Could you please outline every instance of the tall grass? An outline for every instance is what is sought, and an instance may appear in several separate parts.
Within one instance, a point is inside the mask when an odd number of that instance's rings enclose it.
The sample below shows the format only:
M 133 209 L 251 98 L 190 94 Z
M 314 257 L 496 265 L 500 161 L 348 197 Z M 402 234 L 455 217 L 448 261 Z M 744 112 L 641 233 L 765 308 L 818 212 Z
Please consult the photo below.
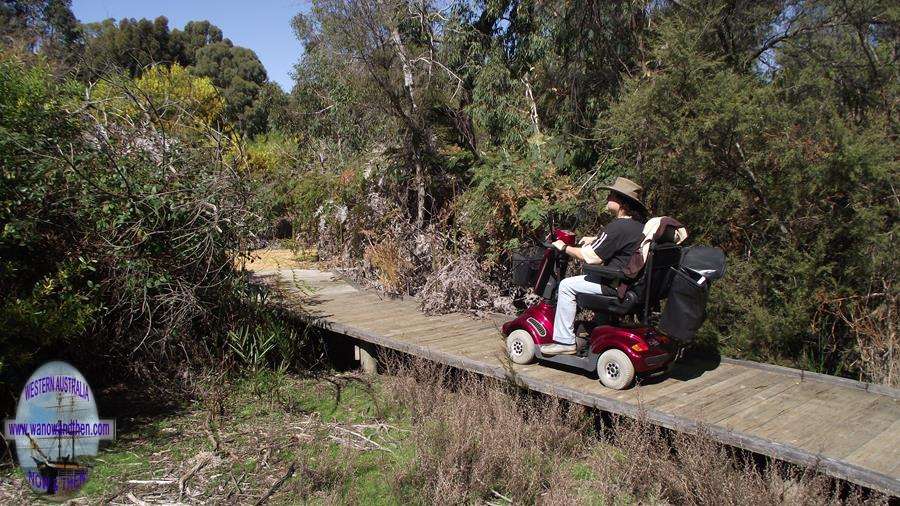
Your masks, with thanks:
M 393 477 L 397 491 L 414 490 L 424 503 L 451 504 L 489 502 L 560 504 L 825 504 L 886 503 L 880 496 L 864 496 L 859 489 L 838 482 L 811 470 L 765 461 L 755 455 L 718 445 L 702 433 L 694 435 L 668 432 L 641 419 L 601 418 L 580 406 L 543 396 L 537 397 L 500 382 L 450 370 L 422 361 L 393 360 L 389 364 L 390 376 L 384 379 L 387 393 L 395 404 L 407 410 L 413 425 L 410 437 L 415 449 L 415 459 Z

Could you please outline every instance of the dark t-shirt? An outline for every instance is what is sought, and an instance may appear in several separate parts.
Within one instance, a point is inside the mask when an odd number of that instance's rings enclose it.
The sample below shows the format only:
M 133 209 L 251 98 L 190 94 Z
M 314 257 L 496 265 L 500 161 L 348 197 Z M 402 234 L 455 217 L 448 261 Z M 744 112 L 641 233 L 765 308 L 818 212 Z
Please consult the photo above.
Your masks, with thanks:
M 604 265 L 614 268 L 624 268 L 632 254 L 640 244 L 643 234 L 643 224 L 631 218 L 617 218 L 603 229 L 601 234 L 590 245 L 598 257 L 602 260 Z

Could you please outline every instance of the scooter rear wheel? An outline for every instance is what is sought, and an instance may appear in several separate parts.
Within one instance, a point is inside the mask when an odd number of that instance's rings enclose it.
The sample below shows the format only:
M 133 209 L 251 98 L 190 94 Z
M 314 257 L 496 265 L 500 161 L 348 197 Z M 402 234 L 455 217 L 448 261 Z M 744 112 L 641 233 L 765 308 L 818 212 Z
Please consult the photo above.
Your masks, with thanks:
M 620 350 L 616 349 L 609 349 L 604 352 L 598 357 L 597 372 L 601 383 L 606 387 L 617 390 L 621 390 L 628 387 L 634 379 L 635 375 L 635 371 L 634 366 L 626 354 Z
M 509 334 L 506 341 L 508 354 L 511 360 L 517 364 L 526 364 L 530 363 L 534 360 L 536 348 L 533 338 L 526 330 L 518 329 Z

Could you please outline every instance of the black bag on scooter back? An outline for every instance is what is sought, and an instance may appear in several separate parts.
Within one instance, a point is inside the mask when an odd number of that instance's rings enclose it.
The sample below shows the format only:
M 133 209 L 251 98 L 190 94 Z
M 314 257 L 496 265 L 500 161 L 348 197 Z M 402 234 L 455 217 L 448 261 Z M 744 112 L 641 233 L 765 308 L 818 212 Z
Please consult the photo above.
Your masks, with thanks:
M 706 307 L 708 299 L 710 283 L 724 276 L 726 265 L 724 252 L 719 248 L 704 246 L 684 247 L 678 268 L 672 268 L 671 284 L 669 288 L 667 301 L 660 320 L 659 328 L 669 336 L 684 343 L 692 342 L 706 317 Z
M 684 344 L 693 340 L 706 317 L 706 307 L 709 291 L 709 283 L 706 278 L 690 270 L 681 268 L 672 268 L 671 282 L 665 306 L 660 317 L 659 328 L 662 332 Z

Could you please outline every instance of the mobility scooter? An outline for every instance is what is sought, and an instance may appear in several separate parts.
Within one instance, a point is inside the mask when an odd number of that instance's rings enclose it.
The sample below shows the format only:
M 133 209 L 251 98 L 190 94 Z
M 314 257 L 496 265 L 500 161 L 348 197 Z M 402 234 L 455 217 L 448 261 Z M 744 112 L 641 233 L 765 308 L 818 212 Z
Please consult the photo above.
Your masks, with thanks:
M 576 321 L 577 350 L 575 355 L 541 355 L 540 345 L 553 343 L 553 327 L 558 284 L 565 277 L 569 262 L 568 255 L 561 253 L 549 243 L 558 239 L 569 245 L 575 245 L 575 236 L 571 231 L 556 229 L 545 243 L 542 257 L 525 258 L 513 263 L 513 276 L 519 285 L 532 287 L 540 299 L 517 317 L 501 326 L 506 340 L 508 355 L 514 363 L 526 364 L 535 360 L 556 363 L 597 373 L 603 386 L 618 390 L 630 387 L 637 373 L 645 378 L 665 374 L 684 350 L 682 343 L 650 324 L 650 317 L 659 311 L 660 301 L 666 297 L 674 277 L 686 273 L 678 268 L 682 259 L 682 247 L 674 242 L 675 227 L 667 227 L 659 237 L 651 243 L 643 268 L 634 279 L 626 279 L 622 271 L 604 266 L 585 264 L 583 270 L 587 280 L 614 287 L 627 282 L 625 296 L 578 294 L 576 300 L 578 308 L 592 310 L 595 316 L 594 321 Z M 703 288 L 700 313 L 693 323 L 697 328 L 705 316 L 706 289 L 702 275 L 697 275 L 687 283 Z M 634 318 L 635 323 L 625 324 L 622 320 Z

